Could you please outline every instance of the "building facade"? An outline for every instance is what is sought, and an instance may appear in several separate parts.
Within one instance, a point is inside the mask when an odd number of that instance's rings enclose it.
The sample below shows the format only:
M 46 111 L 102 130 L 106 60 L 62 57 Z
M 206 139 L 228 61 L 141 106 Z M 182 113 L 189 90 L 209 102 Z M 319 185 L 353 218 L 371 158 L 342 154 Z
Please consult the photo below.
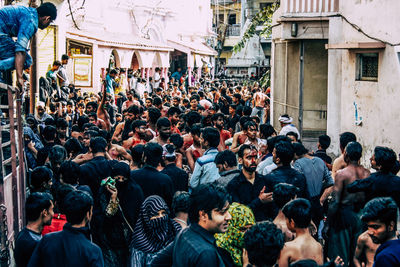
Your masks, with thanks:
M 295 123 L 299 125 L 304 137 L 325 132 L 332 137 L 331 151 L 335 154 L 339 154 L 339 134 L 345 131 L 355 132 L 364 149 L 363 162 L 368 166 L 374 147 L 379 145 L 391 147 L 396 151 L 400 151 L 400 144 L 395 137 L 399 127 L 395 122 L 400 112 L 395 107 L 400 95 L 396 87 L 400 72 L 399 63 L 399 45 L 400 35 L 396 12 L 400 7 L 400 2 L 393 0 L 388 1 L 368 0 L 347 1 L 331 0 L 302 0 L 290 1 L 281 1 L 281 6 L 274 16 L 274 21 L 280 25 L 273 29 L 273 94 L 273 110 L 275 126 L 280 114 L 288 113 L 295 118 Z M 377 14 L 386 14 L 378 17 Z

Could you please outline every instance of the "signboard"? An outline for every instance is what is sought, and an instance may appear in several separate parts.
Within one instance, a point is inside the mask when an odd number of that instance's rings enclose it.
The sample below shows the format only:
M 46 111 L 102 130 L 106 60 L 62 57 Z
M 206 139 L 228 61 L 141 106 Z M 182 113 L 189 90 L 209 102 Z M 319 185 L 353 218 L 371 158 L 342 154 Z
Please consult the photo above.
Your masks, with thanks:
M 92 86 L 92 56 L 75 55 L 73 58 L 74 64 L 74 71 L 73 69 L 74 77 L 74 84 L 75 86 L 90 87 Z

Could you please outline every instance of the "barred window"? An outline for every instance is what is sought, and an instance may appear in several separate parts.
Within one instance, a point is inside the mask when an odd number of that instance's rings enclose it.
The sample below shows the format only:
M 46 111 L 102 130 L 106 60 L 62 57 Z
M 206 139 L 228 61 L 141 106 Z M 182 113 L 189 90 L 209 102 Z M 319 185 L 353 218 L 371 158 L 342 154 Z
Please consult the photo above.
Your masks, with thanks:
M 377 53 L 362 53 L 358 54 L 357 53 L 356 66 L 357 67 L 356 74 L 356 80 L 363 81 L 378 81 L 378 62 L 379 54 Z

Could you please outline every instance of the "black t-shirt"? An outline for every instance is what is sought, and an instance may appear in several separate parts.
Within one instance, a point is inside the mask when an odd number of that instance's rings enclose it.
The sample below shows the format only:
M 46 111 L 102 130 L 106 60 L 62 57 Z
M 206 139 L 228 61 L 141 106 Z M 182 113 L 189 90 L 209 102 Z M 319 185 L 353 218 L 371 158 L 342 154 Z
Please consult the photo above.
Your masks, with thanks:
M 14 256 L 16 264 L 17 267 L 23 267 L 27 266 L 35 248 L 37 244 L 38 244 L 42 237 L 40 233 L 37 233 L 30 230 L 25 227 L 20 231 L 18 235 L 15 243 Z

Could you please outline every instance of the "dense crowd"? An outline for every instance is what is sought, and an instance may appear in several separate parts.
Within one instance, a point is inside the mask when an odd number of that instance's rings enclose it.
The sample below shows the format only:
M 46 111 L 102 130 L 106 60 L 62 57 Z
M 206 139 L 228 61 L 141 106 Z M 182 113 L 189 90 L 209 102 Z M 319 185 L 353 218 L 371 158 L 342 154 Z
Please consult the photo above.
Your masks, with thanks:
M 398 266 L 400 262 L 400 241 L 396 240 L 397 222 L 397 205 L 400 201 L 400 178 L 396 176 L 399 166 L 395 152 L 387 147 L 376 147 L 371 162 L 373 173 L 361 166 L 362 147 L 353 133 L 347 132 L 340 135 L 341 156 L 333 162 L 326 151 L 330 145 L 330 137 L 324 134 L 318 138 L 318 151 L 308 151 L 299 139 L 300 135 L 290 116 L 284 113 L 279 119 L 281 125 L 279 133 L 270 125 L 269 88 L 260 88 L 257 82 L 249 84 L 201 79 L 192 86 L 188 86 L 187 78 L 178 71 L 173 73 L 168 81 L 162 80 L 157 69 L 152 81 L 143 80 L 138 74 L 121 69 L 110 69 L 99 94 L 83 92 L 68 82 L 58 68 L 68 63 L 68 56 L 64 55 L 61 62 L 55 62 L 48 75 L 47 101 L 38 103 L 35 115 L 27 115 L 24 130 L 25 150 L 30 173 L 30 192 L 26 204 L 27 225 L 17 236 L 14 254 L 17 266 L 194 266 L 333 266 Z

